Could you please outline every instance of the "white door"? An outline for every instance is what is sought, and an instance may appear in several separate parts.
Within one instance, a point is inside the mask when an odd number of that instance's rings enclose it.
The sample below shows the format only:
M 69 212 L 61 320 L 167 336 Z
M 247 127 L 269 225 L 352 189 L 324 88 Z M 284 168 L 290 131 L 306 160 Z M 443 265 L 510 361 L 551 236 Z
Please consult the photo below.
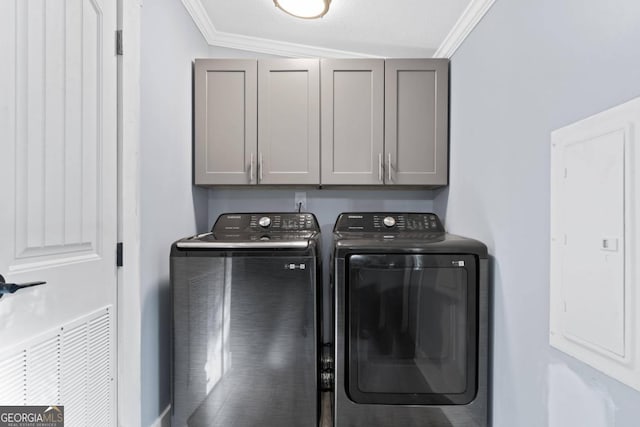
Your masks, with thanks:
M 46 284 L 2 296 L 0 303 L 0 405 L 64 405 L 66 426 L 110 426 L 116 423 L 116 318 L 117 146 L 116 100 L 117 74 L 115 50 L 116 2 L 104 0 L 0 0 L 0 175 L 0 272 L 9 283 L 43 280 Z

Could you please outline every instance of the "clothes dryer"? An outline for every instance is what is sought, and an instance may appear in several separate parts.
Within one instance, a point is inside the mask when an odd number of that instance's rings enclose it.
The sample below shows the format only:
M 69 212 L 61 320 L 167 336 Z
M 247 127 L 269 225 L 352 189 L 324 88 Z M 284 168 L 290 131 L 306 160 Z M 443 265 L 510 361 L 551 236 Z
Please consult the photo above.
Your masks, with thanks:
M 334 295 L 334 427 L 360 426 L 377 427 L 397 426 L 410 427 L 487 427 L 488 405 L 488 259 L 486 246 L 475 240 L 447 234 L 437 216 L 431 213 L 359 212 L 340 214 L 334 227 L 333 268 L 332 288 Z

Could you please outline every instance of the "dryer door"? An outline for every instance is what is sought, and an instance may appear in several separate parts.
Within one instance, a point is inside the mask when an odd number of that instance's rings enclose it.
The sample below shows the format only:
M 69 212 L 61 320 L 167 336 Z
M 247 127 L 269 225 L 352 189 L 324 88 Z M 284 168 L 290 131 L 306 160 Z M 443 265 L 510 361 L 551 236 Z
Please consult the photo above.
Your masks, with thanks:
M 417 255 L 401 254 L 351 255 L 347 261 L 346 302 L 346 388 L 349 396 L 355 403 L 396 404 L 468 404 L 475 398 L 477 379 L 477 263 L 474 255 L 424 254 Z

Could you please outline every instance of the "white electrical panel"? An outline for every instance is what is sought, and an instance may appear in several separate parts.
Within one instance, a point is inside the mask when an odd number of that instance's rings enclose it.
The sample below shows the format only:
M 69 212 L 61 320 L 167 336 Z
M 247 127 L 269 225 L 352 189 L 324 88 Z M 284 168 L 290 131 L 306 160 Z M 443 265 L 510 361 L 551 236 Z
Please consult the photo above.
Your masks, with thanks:
M 640 211 L 638 192 L 640 188 L 637 167 L 640 163 L 640 98 L 552 132 L 551 139 L 551 207 L 550 344 L 628 385 L 640 390 L 640 288 L 637 272 L 638 260 L 637 244 L 640 240 L 637 228 Z

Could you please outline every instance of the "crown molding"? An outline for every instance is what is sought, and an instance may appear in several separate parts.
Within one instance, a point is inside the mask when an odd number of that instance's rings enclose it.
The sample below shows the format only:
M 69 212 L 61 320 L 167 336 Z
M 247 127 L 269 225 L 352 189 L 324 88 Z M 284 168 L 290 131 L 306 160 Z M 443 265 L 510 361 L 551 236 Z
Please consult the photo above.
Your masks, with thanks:
M 213 24 L 201 0 L 181 0 L 184 6 L 209 45 L 250 51 L 260 53 L 289 57 L 369 58 L 376 58 L 381 56 L 341 50 L 330 49 L 307 45 L 285 42 L 218 31 Z M 433 56 L 437 58 L 450 58 L 493 4 L 496 0 L 472 0 Z
M 183 4 L 206 40 L 209 45 L 236 49 L 281 56 L 290 57 L 319 57 L 342 58 L 374 58 L 379 56 L 354 52 L 324 48 L 313 46 L 279 41 L 224 32 L 217 31 L 210 19 L 208 13 L 200 0 L 182 0 Z
M 216 29 L 211 21 L 207 12 L 200 0 L 182 0 L 183 4 L 192 18 L 197 27 L 204 37 L 208 44 L 212 44 L 215 39 L 216 33 Z
M 452 29 L 445 38 L 434 55 L 435 58 L 450 58 L 495 2 L 495 0 L 471 0 L 471 1 Z
M 379 56 L 354 52 L 324 48 L 313 46 L 279 41 L 224 32 L 216 32 L 213 42 L 209 42 L 210 45 L 251 51 L 261 53 L 289 57 L 308 57 L 312 58 L 316 57 L 337 58 L 375 58 Z M 198 0 L 182 0 L 185 1 L 200 1 Z

